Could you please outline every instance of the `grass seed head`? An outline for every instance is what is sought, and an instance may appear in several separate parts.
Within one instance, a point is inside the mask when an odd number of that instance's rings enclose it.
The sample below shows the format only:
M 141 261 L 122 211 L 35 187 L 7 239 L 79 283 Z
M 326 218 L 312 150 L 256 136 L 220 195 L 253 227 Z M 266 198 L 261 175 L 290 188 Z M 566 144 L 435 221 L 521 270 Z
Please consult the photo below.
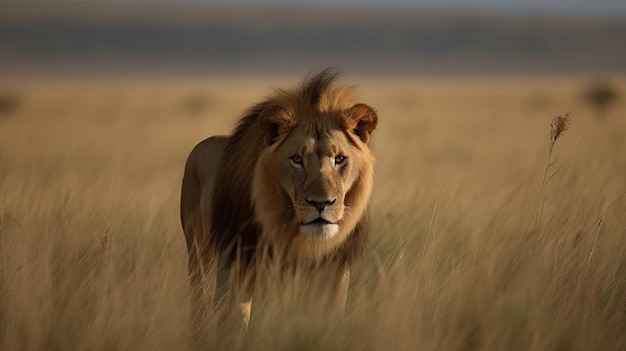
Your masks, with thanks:
M 568 130 L 570 122 L 570 112 L 568 112 L 563 115 L 554 116 L 551 122 L 551 130 L 550 137 L 551 145 L 554 145 L 558 138 L 563 135 L 564 131 Z

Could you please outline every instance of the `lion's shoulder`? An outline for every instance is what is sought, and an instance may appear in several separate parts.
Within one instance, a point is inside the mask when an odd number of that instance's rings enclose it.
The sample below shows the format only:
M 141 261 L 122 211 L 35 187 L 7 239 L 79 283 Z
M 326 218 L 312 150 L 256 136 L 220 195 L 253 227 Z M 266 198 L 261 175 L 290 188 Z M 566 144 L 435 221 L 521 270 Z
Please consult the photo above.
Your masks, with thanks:
M 194 169 L 200 179 L 211 178 L 215 174 L 214 170 L 218 168 L 221 162 L 224 152 L 229 140 L 229 136 L 212 136 L 200 142 L 193 148 L 188 157 L 186 167 Z

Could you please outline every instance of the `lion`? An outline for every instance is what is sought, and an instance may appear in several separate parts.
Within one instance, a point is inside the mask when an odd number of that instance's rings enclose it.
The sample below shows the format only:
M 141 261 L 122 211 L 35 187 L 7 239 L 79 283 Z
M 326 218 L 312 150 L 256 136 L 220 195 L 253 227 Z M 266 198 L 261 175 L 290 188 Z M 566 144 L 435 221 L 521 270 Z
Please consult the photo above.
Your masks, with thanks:
M 375 160 L 369 146 L 371 135 L 379 121 L 374 108 L 356 101 L 352 86 L 335 84 L 339 73 L 330 67 L 306 78 L 298 87 L 288 90 L 276 90 L 274 94 L 254 105 L 245 113 L 230 136 L 213 136 L 199 143 L 191 152 L 187 160 L 182 183 L 181 220 L 188 250 L 188 269 L 195 300 L 199 302 L 198 313 L 206 313 L 204 302 L 205 281 L 211 279 L 215 282 L 214 307 L 237 320 L 245 329 L 248 325 L 255 283 L 262 256 L 283 267 L 304 267 L 311 272 L 320 274 L 325 289 L 333 295 L 339 310 L 343 311 L 349 284 L 351 268 L 365 247 L 368 234 L 369 203 L 372 192 Z M 212 262 L 217 262 L 217 272 L 211 277 L 207 277 Z

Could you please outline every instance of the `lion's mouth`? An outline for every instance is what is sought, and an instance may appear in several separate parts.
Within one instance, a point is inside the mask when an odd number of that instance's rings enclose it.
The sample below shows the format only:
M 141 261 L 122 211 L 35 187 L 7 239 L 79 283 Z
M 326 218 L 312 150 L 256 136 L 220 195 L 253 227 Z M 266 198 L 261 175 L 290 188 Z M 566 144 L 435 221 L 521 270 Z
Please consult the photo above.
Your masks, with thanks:
M 328 240 L 334 237 L 339 231 L 339 224 L 331 222 L 323 218 L 319 217 L 312 221 L 300 224 L 300 232 L 307 236 L 324 240 Z
M 328 221 L 321 217 L 318 217 L 318 218 L 312 221 L 306 223 L 302 223 L 302 225 L 320 225 L 337 224 L 329 221 Z

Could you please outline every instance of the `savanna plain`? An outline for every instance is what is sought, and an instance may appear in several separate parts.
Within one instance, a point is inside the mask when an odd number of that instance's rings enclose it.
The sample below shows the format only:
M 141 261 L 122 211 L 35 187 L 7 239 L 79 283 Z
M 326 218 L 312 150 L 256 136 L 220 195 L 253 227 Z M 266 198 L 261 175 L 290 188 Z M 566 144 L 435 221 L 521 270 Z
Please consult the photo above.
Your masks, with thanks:
M 361 100 L 379 110 L 379 125 L 372 137 L 377 163 L 369 247 L 354 269 L 345 315 L 339 319 L 323 307 L 306 305 L 297 286 L 266 284 L 255 303 L 248 337 L 231 340 L 220 335 L 217 321 L 209 317 L 201 346 L 194 340 L 187 272 L 187 255 L 178 213 L 180 187 L 185 160 L 192 147 L 206 136 L 228 133 L 245 108 L 269 94 L 272 87 L 293 86 L 300 78 L 243 80 L 52 82 L 0 86 L 0 125 L 0 350 L 183 350 L 188 349 L 309 350 L 624 350 L 626 343 L 626 103 L 619 99 L 600 115 L 581 95 L 587 80 L 580 78 L 377 79 L 345 76 L 344 83 L 358 82 Z M 570 111 L 569 128 L 551 141 L 551 120 Z M 626 81 L 623 77 L 612 80 L 617 93 L 626 94 Z

